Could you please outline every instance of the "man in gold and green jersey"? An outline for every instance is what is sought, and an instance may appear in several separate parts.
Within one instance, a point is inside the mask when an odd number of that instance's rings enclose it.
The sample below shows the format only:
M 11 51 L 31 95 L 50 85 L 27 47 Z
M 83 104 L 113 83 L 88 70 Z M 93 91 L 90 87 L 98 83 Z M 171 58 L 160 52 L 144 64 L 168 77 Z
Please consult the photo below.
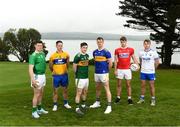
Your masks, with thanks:
M 41 103 L 42 103 L 42 99 L 44 87 L 46 83 L 46 79 L 45 75 L 46 65 L 45 55 L 43 51 L 43 42 L 41 41 L 37 42 L 36 41 L 35 48 L 35 52 L 32 53 L 29 58 L 29 73 L 31 81 L 31 87 L 33 88 L 34 94 L 32 102 L 33 107 L 32 110 L 32 116 L 33 118 L 37 118 L 41 117 L 38 115 L 43 114 L 47 114 L 48 112 L 43 109 Z
M 83 108 L 87 108 L 86 103 L 85 105 L 86 99 L 88 88 L 89 83 L 88 74 L 88 70 L 89 56 L 86 52 L 88 47 L 87 43 L 84 42 L 80 44 L 81 52 L 77 54 L 76 55 L 74 58 L 73 64 L 73 68 L 75 73 L 75 82 L 77 90 L 76 91 L 76 96 L 75 100 L 76 104 L 76 113 L 80 114 L 81 115 L 85 114 L 80 110 L 80 99 L 82 96 L 82 103 L 81 107 Z
M 53 86 L 54 90 L 53 95 L 53 111 L 57 111 L 58 105 L 57 100 L 58 102 L 58 90 L 60 86 L 62 87 L 63 91 L 64 107 L 68 109 L 72 108 L 71 107 L 68 103 L 68 93 L 67 95 L 68 89 L 68 71 L 67 73 L 69 62 L 69 54 L 63 51 L 63 42 L 61 41 L 57 41 L 56 44 L 57 51 L 53 54 L 51 56 L 49 62 L 49 67 L 52 73 L 53 79 Z

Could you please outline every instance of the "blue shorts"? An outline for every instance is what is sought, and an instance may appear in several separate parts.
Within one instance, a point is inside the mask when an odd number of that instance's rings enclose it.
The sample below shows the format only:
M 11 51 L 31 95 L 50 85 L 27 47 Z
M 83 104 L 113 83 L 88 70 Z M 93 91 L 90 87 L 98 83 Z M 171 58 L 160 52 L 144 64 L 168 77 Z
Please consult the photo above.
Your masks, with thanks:
M 143 80 L 150 80 L 151 81 L 156 79 L 155 74 L 155 73 L 150 74 L 144 73 L 140 73 L 140 79 Z
M 53 84 L 55 88 L 57 88 L 61 85 L 63 87 L 67 87 L 68 85 L 68 74 L 65 74 L 61 75 L 53 75 Z

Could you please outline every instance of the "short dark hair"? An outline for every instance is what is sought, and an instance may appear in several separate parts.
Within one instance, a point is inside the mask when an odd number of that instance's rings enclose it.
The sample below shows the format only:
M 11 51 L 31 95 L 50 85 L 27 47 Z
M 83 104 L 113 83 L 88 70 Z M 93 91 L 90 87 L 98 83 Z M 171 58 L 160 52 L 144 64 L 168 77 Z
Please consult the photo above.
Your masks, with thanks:
M 61 40 L 57 40 L 59 41 L 56 41 L 56 45 L 60 43 L 64 44 L 63 43 Z
M 103 41 L 105 40 L 101 37 L 99 37 L 95 40 L 103 40 Z
M 145 39 L 144 42 L 145 43 L 146 42 L 150 44 L 151 44 L 151 41 L 149 39 Z
M 41 41 L 37 41 L 33 44 L 37 45 L 35 44 L 43 44 L 43 42 Z
M 87 46 L 89 45 L 85 42 L 82 42 L 80 45 L 80 47 Z
M 120 39 L 120 41 L 127 41 L 127 38 L 124 36 L 123 35 Z

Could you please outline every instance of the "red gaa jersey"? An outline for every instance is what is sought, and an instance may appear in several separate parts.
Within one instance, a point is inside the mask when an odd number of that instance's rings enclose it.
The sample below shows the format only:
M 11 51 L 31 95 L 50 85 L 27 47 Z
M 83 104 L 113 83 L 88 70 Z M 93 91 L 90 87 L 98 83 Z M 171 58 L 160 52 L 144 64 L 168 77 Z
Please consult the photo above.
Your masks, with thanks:
M 116 55 L 118 59 L 117 64 L 117 69 L 129 69 L 130 68 L 130 64 L 131 58 L 134 53 L 134 49 L 132 48 L 126 47 L 128 48 L 119 48 L 115 49 L 115 55 Z

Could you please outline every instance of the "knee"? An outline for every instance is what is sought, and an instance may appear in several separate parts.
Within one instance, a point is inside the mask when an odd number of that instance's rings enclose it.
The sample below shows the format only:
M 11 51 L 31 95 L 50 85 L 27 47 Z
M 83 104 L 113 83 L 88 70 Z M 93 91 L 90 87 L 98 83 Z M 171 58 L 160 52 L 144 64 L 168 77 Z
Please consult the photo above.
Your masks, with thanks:
M 131 85 L 128 83 L 126 84 L 127 88 L 131 88 Z
M 56 92 L 55 90 L 53 94 L 55 95 L 53 96 L 55 96 L 59 95 L 58 94 L 57 90 Z

